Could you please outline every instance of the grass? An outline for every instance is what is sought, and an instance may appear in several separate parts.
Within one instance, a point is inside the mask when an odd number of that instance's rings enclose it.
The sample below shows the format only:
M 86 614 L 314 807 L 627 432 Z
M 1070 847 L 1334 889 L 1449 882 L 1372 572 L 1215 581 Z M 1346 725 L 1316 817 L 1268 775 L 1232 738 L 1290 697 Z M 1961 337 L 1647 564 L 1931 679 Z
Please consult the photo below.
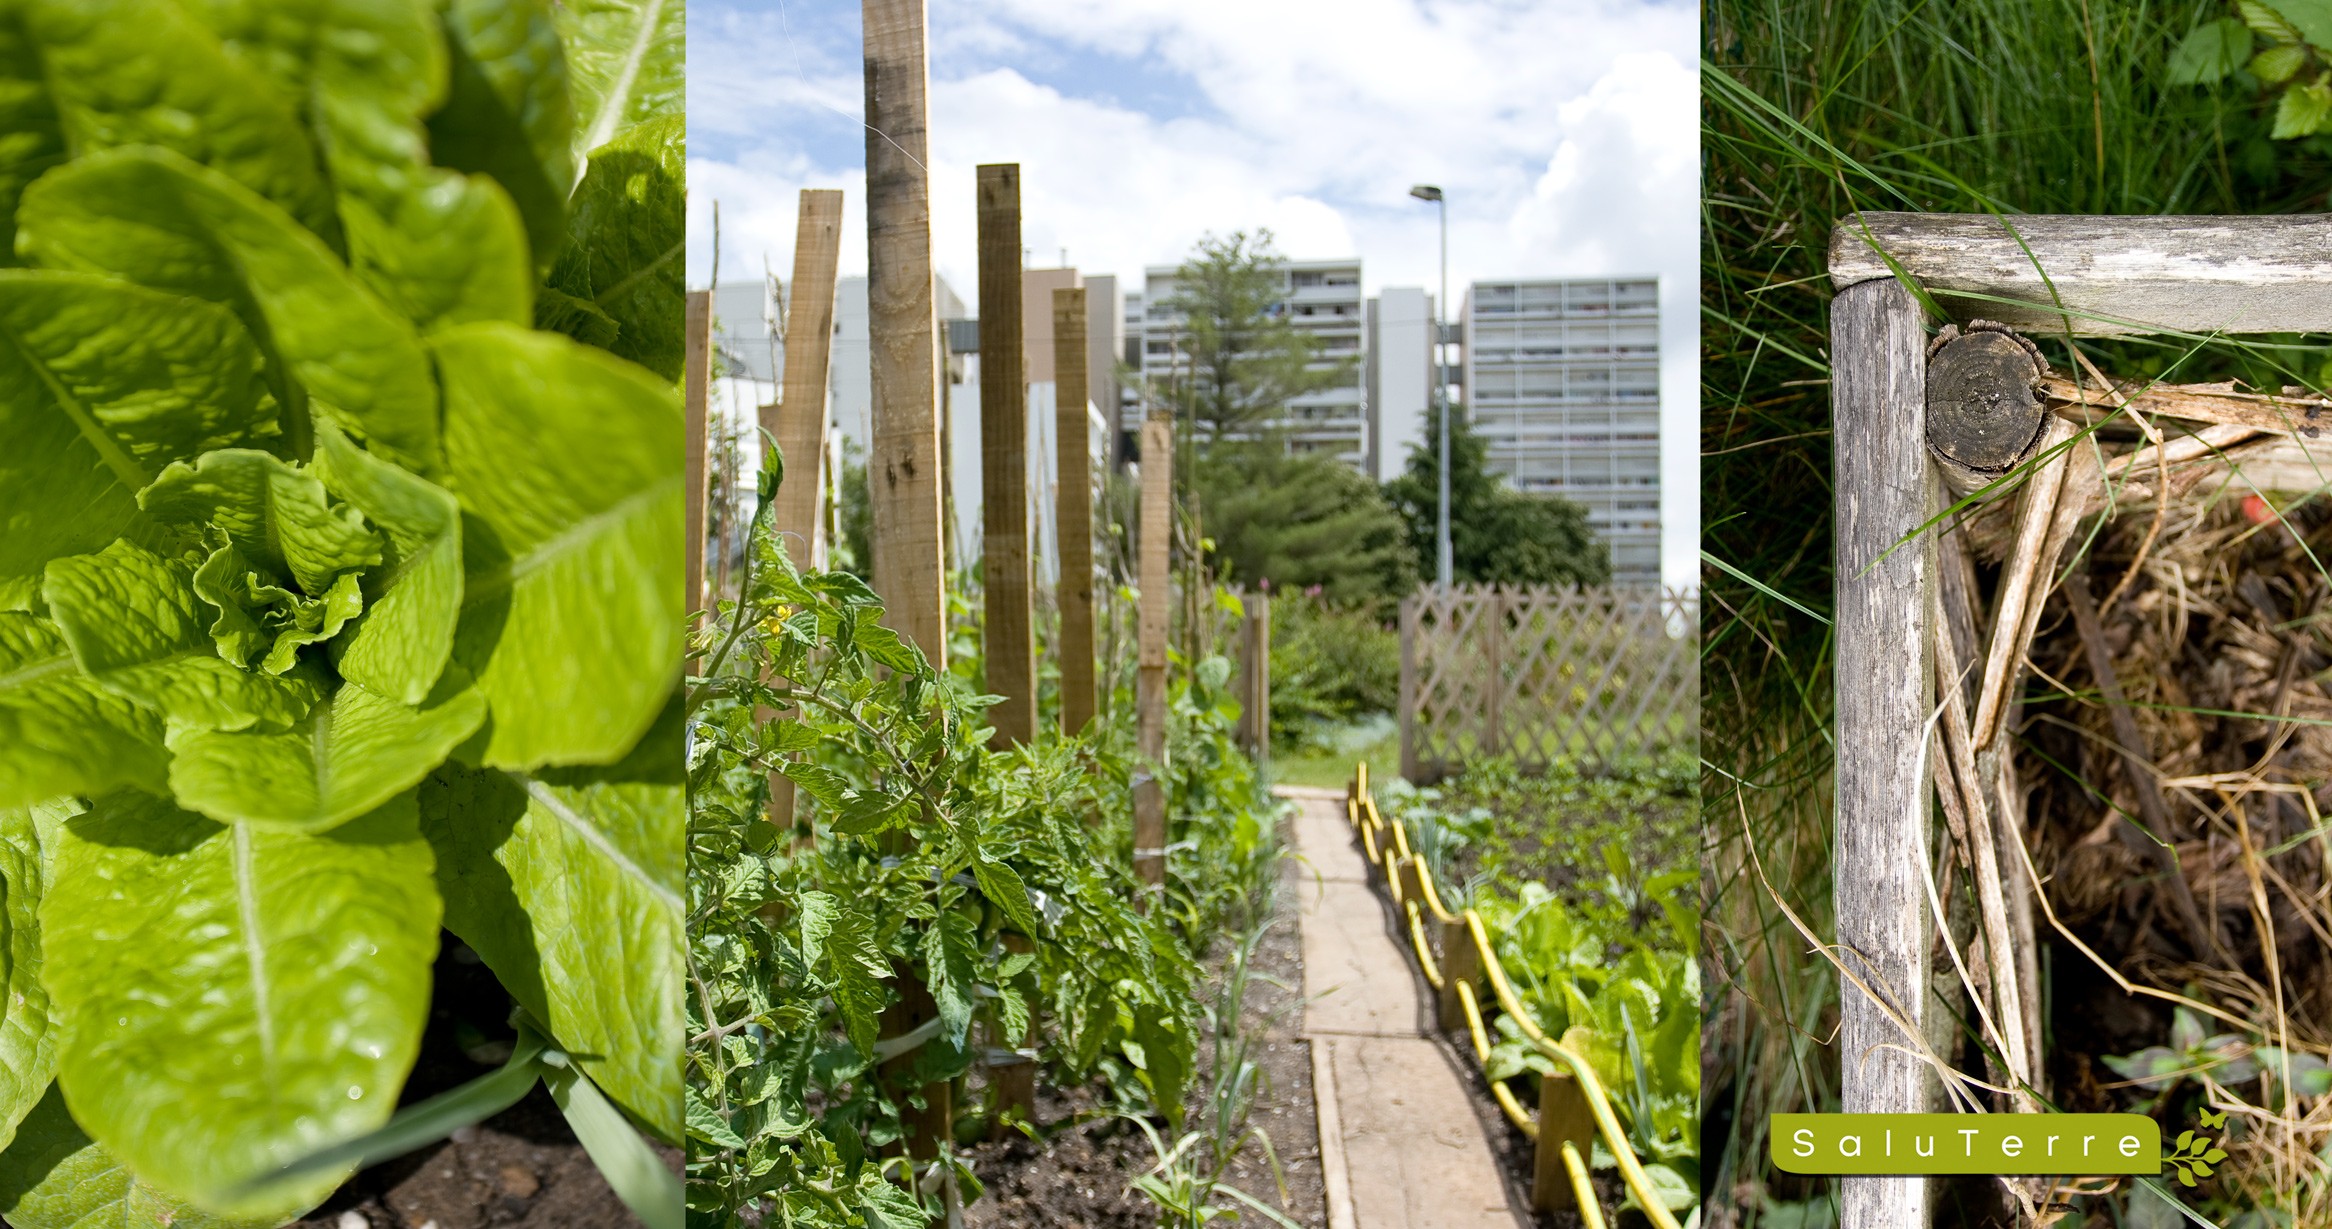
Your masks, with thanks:
M 1287 754 L 1274 753 L 1268 769 L 1274 784 L 1341 788 L 1351 780 L 1356 762 L 1367 761 L 1372 779 L 1398 777 L 1400 770 L 1400 741 L 1398 725 L 1388 715 L 1380 714 L 1308 739 L 1311 744 Z
M 1837 220 L 1859 209 L 1966 212 L 2257 213 L 2324 209 L 2332 172 L 2324 141 L 2272 142 L 2264 113 L 2246 84 L 2177 88 L 2164 84 L 2169 53 L 2190 29 L 2234 11 L 2219 0 L 1710 0 L 1704 7 L 1703 469 L 1705 570 L 1703 704 L 1709 1084 L 1706 1121 L 1711 1217 L 1744 1227 L 1822 1224 L 1832 1212 L 1827 1184 L 1775 1174 L 1766 1163 L 1765 1119 L 1773 1111 L 1837 1109 L 1836 978 L 1781 913 L 1785 901 L 1817 936 L 1830 934 L 1832 548 L 1825 244 Z

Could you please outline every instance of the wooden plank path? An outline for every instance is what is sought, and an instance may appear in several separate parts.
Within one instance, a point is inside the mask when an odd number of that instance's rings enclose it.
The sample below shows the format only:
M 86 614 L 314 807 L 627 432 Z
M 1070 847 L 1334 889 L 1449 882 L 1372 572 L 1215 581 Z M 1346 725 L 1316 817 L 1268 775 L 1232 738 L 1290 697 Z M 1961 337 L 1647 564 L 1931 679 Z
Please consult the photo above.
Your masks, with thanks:
M 1511 1229 L 1531 1223 L 1519 1215 L 1465 1083 L 1472 1074 L 1433 1032 L 1434 1006 L 1396 936 L 1389 907 L 1371 887 L 1369 868 L 1343 816 L 1341 791 L 1284 787 L 1278 792 L 1298 803 L 1292 843 L 1303 859 L 1299 892 L 1305 1002 L 1303 1035 L 1310 1045 L 1331 1229 Z

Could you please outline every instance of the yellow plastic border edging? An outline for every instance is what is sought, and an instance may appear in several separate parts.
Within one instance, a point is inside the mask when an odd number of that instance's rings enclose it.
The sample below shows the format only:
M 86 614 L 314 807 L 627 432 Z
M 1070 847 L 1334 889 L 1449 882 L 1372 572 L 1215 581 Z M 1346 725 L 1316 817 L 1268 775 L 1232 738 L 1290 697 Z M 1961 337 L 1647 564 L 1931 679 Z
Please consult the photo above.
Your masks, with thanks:
M 1657 1229 L 1681 1229 L 1679 1223 L 1655 1195 L 1648 1176 L 1629 1144 L 1598 1078 L 1585 1060 L 1546 1035 L 1523 1008 L 1497 956 L 1478 913 L 1468 907 L 1462 915 L 1498 1003 L 1537 1050 L 1565 1066 L 1585 1094 L 1601 1135 L 1621 1172 L 1622 1180 Z M 1421 967 L 1437 990 L 1445 984 L 1428 953 L 1416 901 L 1403 901 L 1398 875 L 1401 863 L 1416 860 L 1420 891 L 1442 921 L 1458 920 L 1442 908 L 1428 868 L 1408 852 L 1404 828 L 1383 819 L 1368 788 L 1367 764 L 1357 764 L 1347 814 L 1360 830 L 1371 863 L 1386 873 L 1389 891 L 1396 905 L 1404 905 Z M 1583 1213 L 1592 1229 L 1602 1229 L 1600 1210 L 1594 1203 L 1584 1163 L 1567 1142 L 1563 1151 Z M 1460 981 L 1458 991 L 1479 1062 L 1486 1065 L 1491 1046 L 1473 987 Z M 1536 1141 L 1538 1124 L 1521 1106 L 1503 1080 L 1488 1081 L 1503 1112 L 1528 1137 Z M 1392 829 L 1392 843 L 1380 854 L 1375 832 L 1380 826 Z
M 1681 1229 L 1677 1221 L 1656 1198 L 1648 1178 L 1619 1125 L 1603 1087 L 1585 1060 L 1544 1034 L 1522 1007 L 1494 951 L 1478 914 L 1470 908 L 1463 914 L 1501 1008 L 1514 1018 L 1525 1036 L 1543 1053 L 1565 1064 L 1578 1080 L 1626 1185 L 1658 1229 Z
M 1576 1203 L 1586 1229 L 1607 1229 L 1595 1196 L 1587 1166 L 1573 1142 L 1566 1140 L 1561 1145 L 1561 1156 L 1573 1187 Z

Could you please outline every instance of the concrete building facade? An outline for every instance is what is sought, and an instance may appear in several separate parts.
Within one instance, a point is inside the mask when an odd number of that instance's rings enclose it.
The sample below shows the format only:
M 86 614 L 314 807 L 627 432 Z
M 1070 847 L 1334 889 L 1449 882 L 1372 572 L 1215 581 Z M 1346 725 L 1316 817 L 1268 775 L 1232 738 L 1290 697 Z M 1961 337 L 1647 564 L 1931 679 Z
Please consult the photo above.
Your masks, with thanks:
M 1653 277 L 1604 279 L 1481 281 L 1470 286 L 1461 309 L 1464 395 L 1474 427 L 1486 438 L 1490 465 L 1520 490 L 1558 495 L 1583 505 L 1591 525 L 1611 546 L 1614 581 L 1656 584 L 1660 575 L 1658 282 Z
M 1432 395 L 1431 370 L 1433 364 L 1434 296 L 1416 287 L 1387 287 L 1368 302 L 1366 352 L 1369 445 L 1365 472 L 1379 483 L 1391 480 L 1404 471 L 1411 448 L 1424 441 Z

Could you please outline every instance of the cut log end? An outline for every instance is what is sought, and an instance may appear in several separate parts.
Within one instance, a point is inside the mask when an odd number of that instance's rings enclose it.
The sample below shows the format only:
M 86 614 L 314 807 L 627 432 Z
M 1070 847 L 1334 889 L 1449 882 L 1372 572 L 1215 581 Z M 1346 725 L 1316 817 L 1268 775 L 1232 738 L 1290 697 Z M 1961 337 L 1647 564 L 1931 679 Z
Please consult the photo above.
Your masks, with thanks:
M 2039 386 L 2048 370 L 2035 345 L 2005 327 L 1978 321 L 1964 335 L 1948 325 L 1930 349 L 1926 386 L 1928 447 L 1946 467 L 1990 478 L 2005 474 L 2034 454 L 2046 432 L 2048 414 Z

